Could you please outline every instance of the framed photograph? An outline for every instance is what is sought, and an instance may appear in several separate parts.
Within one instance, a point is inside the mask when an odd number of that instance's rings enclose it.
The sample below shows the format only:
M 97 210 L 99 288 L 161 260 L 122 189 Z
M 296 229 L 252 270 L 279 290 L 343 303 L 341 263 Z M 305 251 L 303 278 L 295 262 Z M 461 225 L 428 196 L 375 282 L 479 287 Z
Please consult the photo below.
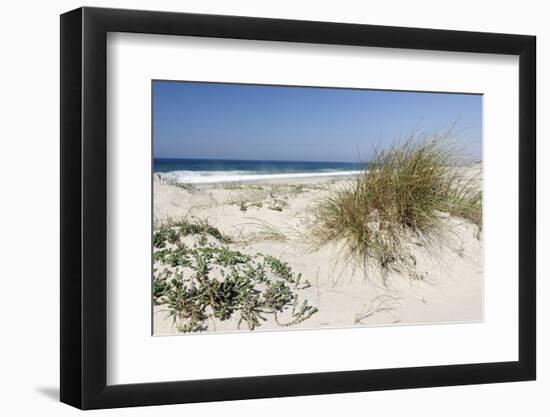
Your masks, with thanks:
M 88 409 L 534 380 L 536 373 L 536 245 L 535 36 L 224 16 L 93 8 L 82 8 L 61 15 L 61 402 Z

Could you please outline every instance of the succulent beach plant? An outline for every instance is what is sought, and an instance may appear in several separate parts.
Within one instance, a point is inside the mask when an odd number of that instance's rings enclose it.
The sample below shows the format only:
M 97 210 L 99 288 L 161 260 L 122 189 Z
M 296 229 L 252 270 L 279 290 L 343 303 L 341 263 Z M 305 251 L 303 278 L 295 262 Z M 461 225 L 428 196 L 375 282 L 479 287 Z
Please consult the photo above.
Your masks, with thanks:
M 251 331 L 260 326 L 267 316 L 273 315 L 275 322 L 282 326 L 289 326 L 297 324 L 307 319 L 317 312 L 316 308 L 310 305 L 307 300 L 300 301 L 296 291 L 309 287 L 309 282 L 302 280 L 301 274 L 294 273 L 288 264 L 273 256 L 260 254 L 249 255 L 228 247 L 231 239 L 206 222 L 195 223 L 184 220 L 176 222 L 172 221 L 158 227 L 153 234 L 155 267 L 153 285 L 153 296 L 156 304 L 165 305 L 178 330 L 182 332 L 194 332 L 207 330 L 211 319 L 224 321 L 236 317 L 239 326 L 244 322 Z M 183 238 L 194 237 L 194 243 L 190 245 L 182 242 Z M 286 322 L 279 321 L 281 313 L 287 318 Z

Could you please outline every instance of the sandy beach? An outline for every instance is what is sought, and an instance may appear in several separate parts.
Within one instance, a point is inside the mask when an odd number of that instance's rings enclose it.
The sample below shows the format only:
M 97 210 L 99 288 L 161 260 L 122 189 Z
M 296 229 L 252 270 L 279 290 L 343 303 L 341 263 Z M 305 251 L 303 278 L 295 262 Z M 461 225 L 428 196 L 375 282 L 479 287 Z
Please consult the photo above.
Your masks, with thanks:
M 154 181 L 154 222 L 156 228 L 170 219 L 184 219 L 207 222 L 232 239 L 225 246 L 254 257 L 258 253 L 274 256 L 284 262 L 308 284 L 296 289 L 297 295 L 317 310 L 308 318 L 295 324 L 283 313 L 276 319 L 268 314 L 255 331 L 383 325 L 467 322 L 483 320 L 483 236 L 476 226 L 441 212 L 442 220 L 448 227 L 452 249 L 446 246 L 429 255 L 423 247 L 413 241 L 411 247 L 416 266 L 414 271 L 391 271 L 383 277 L 379 271 L 345 257 L 341 247 L 337 242 L 317 248 L 305 238 L 313 207 L 324 198 L 353 180 L 353 176 L 322 176 L 211 184 L 177 184 L 155 174 Z M 178 330 L 168 312 L 167 306 L 159 302 L 153 309 L 155 335 L 178 334 Z M 234 317 L 223 320 L 209 319 L 205 331 L 248 331 L 247 327 Z M 481 167 L 477 166 L 470 171 L 471 176 L 478 178 L 481 187 Z M 155 275 L 167 268 L 155 260 Z

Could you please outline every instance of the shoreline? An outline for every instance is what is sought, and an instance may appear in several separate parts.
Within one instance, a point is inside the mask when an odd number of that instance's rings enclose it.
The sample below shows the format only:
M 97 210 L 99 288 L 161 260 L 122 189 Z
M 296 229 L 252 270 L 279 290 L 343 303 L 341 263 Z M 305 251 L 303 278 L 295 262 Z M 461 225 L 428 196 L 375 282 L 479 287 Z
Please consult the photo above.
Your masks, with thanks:
M 360 174 L 362 171 L 327 172 L 305 173 L 257 174 L 249 174 L 226 176 L 226 178 L 214 177 L 210 179 L 205 176 L 204 178 L 180 179 L 174 173 L 179 171 L 172 171 L 168 172 L 154 172 L 154 178 L 164 182 L 185 185 L 199 186 L 218 185 L 237 183 L 255 184 L 258 183 L 276 183 L 299 182 L 303 180 L 306 182 L 320 180 L 324 180 L 328 181 L 348 177 L 354 177 Z
M 363 170 L 343 171 L 317 172 L 297 172 L 287 173 L 287 172 L 263 174 L 235 174 L 218 177 L 205 175 L 201 176 L 200 172 L 206 172 L 210 173 L 217 172 L 221 173 L 228 172 L 239 172 L 234 170 L 222 171 L 193 171 L 175 170 L 173 171 L 161 171 L 153 172 L 154 182 L 160 182 L 175 185 L 185 186 L 185 185 L 201 187 L 208 186 L 216 186 L 228 184 L 271 184 L 278 183 L 285 184 L 290 183 L 295 184 L 300 183 L 307 184 L 313 182 L 333 181 L 336 180 L 355 177 L 361 174 Z M 466 169 L 469 176 L 481 177 L 482 162 L 475 162 L 471 164 L 457 167 Z M 177 178 L 179 172 L 184 172 L 188 175 L 192 173 L 197 175 L 190 178 L 189 177 Z

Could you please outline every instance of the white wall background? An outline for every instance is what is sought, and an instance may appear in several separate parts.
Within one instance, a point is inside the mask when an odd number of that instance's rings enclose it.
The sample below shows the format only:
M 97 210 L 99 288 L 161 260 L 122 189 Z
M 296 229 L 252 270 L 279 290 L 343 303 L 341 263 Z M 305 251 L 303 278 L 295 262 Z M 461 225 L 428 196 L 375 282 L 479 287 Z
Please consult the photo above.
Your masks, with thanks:
M 59 14 L 82 5 L 79 1 L 62 0 L 55 2 L 28 1 L 3 3 L 1 24 L 0 106 L 1 128 L 0 177 L 2 193 L 0 212 L 2 302 L 0 306 L 2 341 L 0 345 L 0 409 L 2 415 L 75 415 L 78 411 L 58 402 L 59 291 L 58 286 L 59 260 Z M 85 5 L 96 6 L 334 21 L 388 25 L 533 34 L 538 36 L 539 238 L 539 260 L 550 251 L 550 222 L 540 214 L 550 210 L 550 194 L 544 186 L 550 175 L 550 165 L 542 166 L 542 161 L 550 161 L 550 147 L 542 141 L 549 129 L 547 121 L 543 119 L 550 91 L 550 84 L 543 74 L 550 73 L 550 34 L 544 2 L 532 0 L 518 2 L 465 0 L 450 2 L 424 0 L 375 2 L 283 0 L 272 1 L 238 0 L 158 0 L 87 1 Z M 161 416 L 178 415 L 226 416 L 349 415 L 391 416 L 401 414 L 431 416 L 500 415 L 548 415 L 550 406 L 546 400 L 550 387 L 550 363 L 548 359 L 550 330 L 545 320 L 550 316 L 550 303 L 543 303 L 550 295 L 550 285 L 545 279 L 550 273 L 550 267 L 539 262 L 538 308 L 539 318 L 539 377 L 537 382 L 291 398 L 99 411 L 93 415 Z

